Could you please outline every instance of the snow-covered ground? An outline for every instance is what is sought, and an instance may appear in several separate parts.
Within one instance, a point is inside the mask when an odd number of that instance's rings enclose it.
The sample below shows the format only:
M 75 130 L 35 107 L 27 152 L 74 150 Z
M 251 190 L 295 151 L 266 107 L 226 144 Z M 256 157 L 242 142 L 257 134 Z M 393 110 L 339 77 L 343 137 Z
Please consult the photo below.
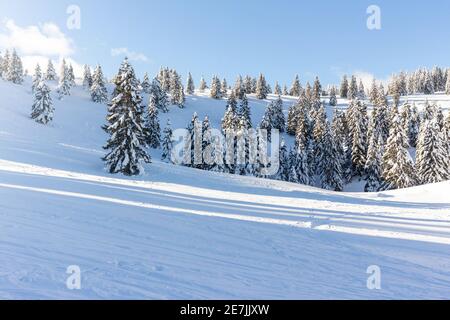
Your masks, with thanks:
M 105 122 L 106 106 L 89 102 L 87 93 L 78 87 L 63 101 L 54 100 L 56 109 L 54 122 L 47 126 L 37 124 L 28 118 L 32 102 L 29 85 L 18 86 L 0 81 L 0 298 L 59 299 L 129 298 L 148 299 L 261 299 L 364 298 L 371 299 L 394 298 L 450 298 L 450 182 L 382 193 L 337 193 L 289 183 L 213 173 L 173 166 L 158 161 L 158 152 L 153 152 L 153 163 L 147 167 L 145 175 L 135 178 L 107 175 L 100 159 L 106 136 L 100 127 Z M 173 128 L 185 127 L 195 110 L 202 119 L 206 114 L 217 128 L 224 111 L 225 102 L 212 100 L 204 96 L 187 97 L 186 109 L 171 108 L 170 113 L 161 115 L 162 127 L 170 116 Z M 68 290 L 66 268 L 75 264 L 81 268 L 81 290 Z M 381 268 L 381 290 L 369 290 L 366 285 L 368 267 L 374 265 Z M 267 103 L 250 99 L 254 123 L 261 119 Z M 447 109 L 450 102 L 444 95 L 440 101 Z

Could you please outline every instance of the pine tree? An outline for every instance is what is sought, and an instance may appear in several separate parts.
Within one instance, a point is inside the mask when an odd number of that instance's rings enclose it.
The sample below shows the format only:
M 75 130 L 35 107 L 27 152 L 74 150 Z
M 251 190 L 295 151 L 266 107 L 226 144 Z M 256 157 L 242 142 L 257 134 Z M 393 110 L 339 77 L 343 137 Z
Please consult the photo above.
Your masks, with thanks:
M 285 85 L 284 84 L 282 94 L 285 96 L 289 95 L 289 93 L 287 89 L 287 86 Z
M 434 183 L 444 181 L 450 179 L 450 166 L 448 148 L 448 138 L 445 131 L 440 129 L 436 116 L 435 118 L 424 122 L 421 127 L 417 145 L 416 166 L 420 182 L 424 184 L 429 183 Z
M 256 85 L 256 98 L 262 100 L 267 98 L 267 93 L 268 95 L 267 84 L 265 78 L 263 74 L 260 74 Z
M 369 94 L 369 99 L 372 104 L 375 104 L 377 101 L 379 97 L 379 94 L 377 85 L 375 79 L 373 79 L 371 88 Z
M 145 73 L 141 85 L 143 93 L 148 94 L 150 93 L 150 89 L 151 85 L 148 73 Z
M 173 149 L 173 132 L 171 128 L 171 124 L 169 119 L 168 118 L 166 126 L 163 132 L 162 149 L 162 155 L 161 160 L 164 161 L 173 162 L 171 158 L 171 154 Z
M 149 95 L 150 103 L 156 106 L 156 108 L 160 111 L 164 113 L 166 113 L 169 111 L 168 107 L 169 103 L 167 93 L 163 90 L 159 81 L 156 77 L 152 82 L 149 89 Z
M 219 79 L 217 76 L 213 76 L 213 78 L 211 84 L 210 97 L 214 99 L 221 99 L 222 97 L 221 88 L 221 84 Z
M 355 76 L 352 76 L 349 86 L 348 91 L 348 98 L 350 99 L 354 99 L 358 97 L 358 88 L 357 81 Z
M 99 64 L 94 71 L 92 78 L 92 84 L 90 88 L 91 97 L 92 101 L 93 101 L 97 103 L 103 103 L 107 101 L 108 99 L 108 92 L 106 88 L 105 81 L 101 66 Z
M 450 68 L 447 72 L 447 79 L 445 89 L 445 93 L 448 95 L 450 95 Z
M 228 130 L 235 130 L 237 126 L 238 121 L 237 106 L 237 102 L 234 95 L 234 92 L 232 91 L 229 97 L 227 102 L 226 111 L 221 124 L 222 130 L 224 133 Z
M 189 71 L 186 86 L 186 94 L 191 95 L 193 95 L 195 91 L 195 87 L 193 79 L 191 74 Z
M 145 152 L 147 131 L 144 127 L 142 99 L 140 89 L 140 85 L 135 76 L 133 67 L 129 63 L 126 58 L 121 65 L 120 72 L 114 79 L 114 83 L 116 87 L 115 91 L 117 95 L 113 98 L 108 108 L 107 125 L 103 128 L 110 136 L 104 149 L 109 151 L 103 159 L 106 163 L 107 168 L 110 173 L 122 173 L 126 175 L 137 175 L 143 172 L 142 163 L 151 163 L 151 157 Z
M 331 142 L 325 138 L 327 127 L 327 121 L 326 117 L 325 110 L 322 105 L 315 116 L 314 123 L 313 135 L 314 143 L 314 152 L 313 157 L 314 161 L 311 166 L 315 168 L 315 174 L 321 176 L 323 175 L 325 169 L 326 163 L 326 157 L 325 150 L 328 146 L 326 144 Z
M 356 176 L 360 176 L 360 177 L 364 175 L 364 169 L 366 161 L 367 151 L 367 112 L 365 104 L 356 98 L 357 99 L 353 100 L 349 107 L 349 127 L 351 131 L 352 141 L 352 156 L 353 172 Z
M 385 151 L 382 158 L 382 168 L 383 184 L 380 190 L 385 190 L 412 187 L 417 183 L 413 166 L 413 162 L 407 148 L 408 144 L 407 138 L 402 126 L 400 117 L 397 113 L 393 118 Z
M 278 96 L 277 100 L 274 101 L 272 105 L 272 117 L 271 122 L 272 120 L 272 126 L 274 129 L 278 129 L 281 133 L 285 132 L 286 124 L 285 115 L 284 117 L 283 108 L 283 102 L 280 96 Z
M 287 149 L 284 139 L 282 139 L 280 143 L 279 156 L 279 169 L 277 173 L 274 178 L 277 180 L 284 181 L 289 181 L 290 167 L 288 150 Z
M 343 98 L 348 98 L 348 94 L 349 88 L 348 80 L 346 75 L 344 75 L 344 76 L 341 83 L 340 92 L 340 97 Z
M 48 86 L 41 80 L 35 89 L 34 94 L 34 102 L 32 108 L 31 118 L 37 122 L 45 125 L 53 119 L 54 109 L 52 101 L 50 94 L 50 90 Z
M 358 95 L 357 95 L 359 99 L 365 99 L 366 97 L 365 88 L 363 83 L 361 79 L 360 79 L 358 87 Z
M 296 136 L 296 140 L 294 152 L 295 156 L 291 161 L 291 166 L 295 167 L 295 174 L 292 172 L 295 181 L 288 180 L 294 182 L 300 183 L 306 185 L 310 185 L 310 172 L 308 152 L 310 152 L 310 145 L 311 141 L 309 133 L 309 126 L 307 116 L 302 107 L 299 113 L 299 117 L 297 123 Z
M 147 145 L 154 149 L 160 148 L 161 135 L 160 134 L 160 125 L 158 115 L 159 114 L 158 109 L 157 102 L 151 95 L 149 102 L 146 119 L 145 123 L 147 131 L 146 139 Z
M 90 90 L 91 87 L 93 82 L 91 71 L 90 67 L 88 65 L 84 65 L 83 82 L 83 87 L 86 89 Z
M 199 91 L 202 93 L 207 89 L 207 85 L 203 77 L 202 77 L 200 81 Z
M 55 81 L 57 78 L 54 66 L 51 60 L 49 58 L 47 68 L 45 75 L 45 80 L 50 81 Z
M 300 96 L 302 90 L 300 82 L 299 77 L 297 74 L 294 79 L 289 93 L 291 96 L 298 97 Z
M 335 110 L 333 118 L 332 127 L 333 136 L 340 145 L 337 146 L 339 151 L 341 152 L 342 164 L 342 175 L 344 183 L 348 183 L 351 182 L 353 176 L 352 149 L 353 143 L 348 124 L 346 113 Z
M 41 69 L 39 64 L 37 64 L 35 70 L 33 77 L 32 90 L 32 92 L 35 92 L 35 90 L 40 83 L 41 83 L 42 79 L 42 74 Z

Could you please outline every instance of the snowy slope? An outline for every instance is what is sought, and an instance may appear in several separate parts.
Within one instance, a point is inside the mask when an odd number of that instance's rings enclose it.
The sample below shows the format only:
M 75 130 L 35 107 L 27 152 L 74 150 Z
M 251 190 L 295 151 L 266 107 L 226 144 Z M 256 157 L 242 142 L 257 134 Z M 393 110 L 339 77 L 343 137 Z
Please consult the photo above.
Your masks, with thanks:
M 38 125 L 28 118 L 32 99 L 28 86 L 17 86 L 0 81 L 0 258 L 0 298 L 130 298 L 149 299 L 197 298 L 218 299 L 369 298 L 450 298 L 450 182 L 378 194 L 336 193 L 289 183 L 211 173 L 160 163 L 156 152 L 145 176 L 134 178 L 107 175 L 100 159 L 106 137 L 100 128 L 104 121 L 106 106 L 90 103 L 86 93 L 79 87 L 63 101 L 55 101 L 55 121 L 49 126 Z M 225 103 L 202 96 L 188 97 L 187 109 L 172 108 L 169 114 L 162 116 L 162 125 L 169 116 L 174 128 L 185 127 L 195 110 L 202 117 L 207 114 L 216 127 L 223 114 Z M 66 288 L 66 267 L 77 264 L 82 270 L 82 290 L 72 291 Z M 366 269 L 373 264 L 381 268 L 382 290 L 368 290 Z M 266 103 L 250 99 L 254 122 L 260 120 Z

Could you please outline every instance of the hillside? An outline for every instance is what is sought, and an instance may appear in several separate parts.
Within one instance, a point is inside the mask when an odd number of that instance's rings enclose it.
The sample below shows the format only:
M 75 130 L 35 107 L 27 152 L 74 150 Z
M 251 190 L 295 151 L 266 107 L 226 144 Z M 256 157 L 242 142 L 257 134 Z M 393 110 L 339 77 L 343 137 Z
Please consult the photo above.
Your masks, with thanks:
M 32 100 L 30 85 L 17 86 L 0 80 L 0 290 L 0 298 L 53 298 L 228 299 L 369 298 L 449 298 L 450 274 L 450 182 L 380 193 L 337 193 L 290 183 L 207 172 L 160 163 L 158 150 L 153 152 L 153 163 L 147 166 L 145 175 L 135 178 L 107 175 L 100 159 L 107 136 L 100 127 L 105 122 L 106 106 L 89 102 L 88 94 L 78 87 L 62 101 L 55 100 L 55 120 L 46 127 L 35 123 L 29 117 Z M 207 114 L 216 128 L 224 114 L 225 102 L 197 95 L 187 97 L 186 109 L 171 108 L 170 112 L 160 116 L 163 127 L 169 116 L 173 128 L 185 128 L 194 111 L 202 118 Z M 82 290 L 72 291 L 66 289 L 66 268 L 71 265 L 79 265 L 82 272 Z M 381 268 L 382 290 L 368 290 L 366 269 L 373 264 Z M 267 102 L 250 99 L 254 124 L 262 118 Z M 450 105 L 448 97 L 436 95 L 428 98 L 439 100 L 446 109 Z M 423 103 L 424 96 L 407 97 Z M 346 108 L 346 100 L 339 100 L 339 107 Z M 285 109 L 293 100 L 285 97 Z

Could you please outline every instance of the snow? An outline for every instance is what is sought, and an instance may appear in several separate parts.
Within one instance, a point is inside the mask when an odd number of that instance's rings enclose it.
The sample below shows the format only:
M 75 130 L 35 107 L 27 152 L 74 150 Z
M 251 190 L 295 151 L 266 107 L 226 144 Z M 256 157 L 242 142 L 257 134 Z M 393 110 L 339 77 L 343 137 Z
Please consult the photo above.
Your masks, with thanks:
M 450 182 L 373 194 L 353 192 L 337 193 L 290 183 L 213 173 L 158 162 L 160 151 L 152 151 L 153 163 L 146 166 L 146 175 L 134 178 L 107 174 L 100 159 L 104 154 L 102 148 L 107 138 L 100 126 L 105 123 L 106 106 L 89 102 L 89 94 L 80 87 L 72 89 L 72 95 L 59 102 L 54 92 L 55 120 L 45 127 L 29 119 L 32 102 L 30 81 L 22 86 L 0 81 L 0 299 L 7 299 L 244 299 L 385 299 L 450 298 Z M 162 127 L 170 117 L 172 128 L 185 128 L 195 111 L 201 120 L 207 114 L 213 127 L 219 126 L 226 102 L 209 98 L 205 95 L 186 96 L 186 109 L 171 106 L 168 114 L 159 114 Z M 75 264 L 81 268 L 81 290 L 68 290 L 66 268 Z M 368 267 L 373 265 L 381 267 L 381 290 L 369 290 L 366 285 Z M 253 122 L 258 123 L 264 113 L 267 102 L 249 97 Z M 284 96 L 286 113 L 292 99 Z M 348 188 L 354 191 L 360 190 L 355 182 Z M 339 105 L 345 109 L 345 101 L 339 100 Z

